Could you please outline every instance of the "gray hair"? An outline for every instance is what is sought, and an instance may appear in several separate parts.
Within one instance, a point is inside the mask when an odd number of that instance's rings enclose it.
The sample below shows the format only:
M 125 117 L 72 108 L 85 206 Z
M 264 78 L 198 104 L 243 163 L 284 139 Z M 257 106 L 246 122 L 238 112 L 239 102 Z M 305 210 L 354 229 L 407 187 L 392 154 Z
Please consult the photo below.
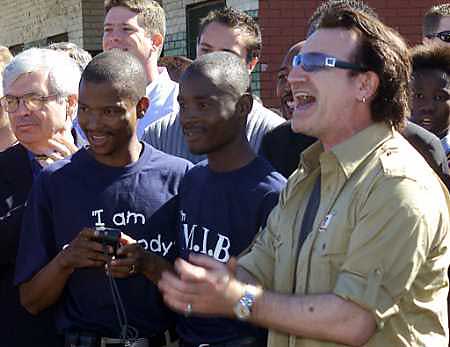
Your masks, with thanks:
M 84 70 L 87 65 L 92 59 L 91 54 L 87 51 L 73 43 L 69 42 L 59 42 L 50 44 L 47 48 L 58 51 L 62 51 L 68 54 L 71 58 L 75 60 L 79 67 L 81 72 Z
M 31 48 L 14 57 L 12 61 L 5 67 L 3 78 L 3 89 L 6 91 L 22 74 L 36 72 L 42 72 L 48 74 L 49 89 L 60 96 L 64 97 L 70 95 L 78 95 L 78 85 L 80 80 L 81 74 L 80 70 L 75 62 L 65 53 L 48 49 L 38 48 Z

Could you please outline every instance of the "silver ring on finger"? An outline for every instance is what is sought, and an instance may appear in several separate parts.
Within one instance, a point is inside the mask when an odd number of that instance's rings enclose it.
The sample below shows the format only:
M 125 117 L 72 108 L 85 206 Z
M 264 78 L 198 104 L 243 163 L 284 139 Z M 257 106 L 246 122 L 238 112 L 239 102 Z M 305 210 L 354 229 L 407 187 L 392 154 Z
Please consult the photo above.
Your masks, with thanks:
M 193 309 L 192 306 L 193 305 L 189 303 L 189 305 L 188 303 L 185 311 L 185 317 L 189 317 L 192 313 Z

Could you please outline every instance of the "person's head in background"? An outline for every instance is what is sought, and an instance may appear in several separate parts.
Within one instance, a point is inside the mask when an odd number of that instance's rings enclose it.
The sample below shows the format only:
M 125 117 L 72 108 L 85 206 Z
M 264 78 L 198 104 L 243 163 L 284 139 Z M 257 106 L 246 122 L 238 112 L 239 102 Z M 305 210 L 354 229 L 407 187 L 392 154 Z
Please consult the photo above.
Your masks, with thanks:
M 197 40 L 197 56 L 201 56 L 208 53 L 218 51 L 226 51 L 234 53 L 244 60 L 250 73 L 252 72 L 259 60 L 262 46 L 262 41 L 260 27 L 251 16 L 239 10 L 230 7 L 226 7 L 222 9 L 212 11 L 200 21 L 199 34 Z
M 181 76 L 185 70 L 189 67 L 192 62 L 192 60 L 186 57 L 180 56 L 166 56 L 160 58 L 158 62 L 158 66 L 162 66 L 166 67 L 170 77 L 172 81 L 178 82 Z
M 333 9 L 331 10 L 349 9 L 362 12 L 378 19 L 378 14 L 369 6 L 364 2 L 360 0 L 329 0 L 323 2 L 319 5 L 311 16 L 308 21 L 307 28 L 308 26 L 306 37 L 309 37 L 313 32 L 317 30 L 320 17 L 327 11 Z
M 443 4 L 437 5 L 429 9 L 425 14 L 423 20 L 423 43 L 427 44 L 432 42 L 437 43 L 443 45 L 450 45 L 450 3 Z
M 58 51 L 62 51 L 66 53 L 77 63 L 79 67 L 81 72 L 82 72 L 87 65 L 92 59 L 92 57 L 90 53 L 73 43 L 69 42 L 58 42 L 50 44 L 47 48 Z
M 411 120 L 415 123 L 430 131 L 440 138 L 444 137 L 448 134 L 450 110 L 450 47 L 444 46 L 437 44 L 426 44 L 417 46 L 411 49 L 410 52 L 413 68 L 411 86 L 412 90 L 411 107 Z
M 279 69 L 277 75 L 276 96 L 280 99 L 280 103 L 281 113 L 284 118 L 288 120 L 292 118 L 292 113 L 294 105 L 293 96 L 287 78 L 292 68 L 292 60 L 295 55 L 299 54 L 304 42 L 304 41 L 295 44 L 288 49 L 288 51 L 284 57 Z
M 17 141 L 11 129 L 9 119 L 7 114 L 4 109 L 0 103 L 0 152 L 8 148 Z M 3 79 L 3 72 L 8 63 L 13 59 L 13 57 L 8 48 L 0 45 L 0 75 Z M 0 97 L 3 97 L 3 88 L 0 82 Z
M 136 56 L 141 62 L 146 70 L 148 81 L 150 82 L 158 75 L 157 62 L 163 49 L 166 26 L 165 14 L 164 10 L 158 2 L 153 0 L 105 0 L 104 6 L 105 10 L 104 30 L 102 43 L 104 52 L 105 51 L 115 48 L 130 52 Z
M 73 141 L 71 133 L 72 123 L 77 105 L 78 93 L 78 85 L 81 73 L 76 63 L 67 54 L 47 49 L 31 48 L 15 56 L 4 70 L 3 81 L 4 96 L 1 101 L 8 114 L 12 129 L 19 142 L 32 151 L 49 147 L 49 141 L 55 138 L 62 138 Z

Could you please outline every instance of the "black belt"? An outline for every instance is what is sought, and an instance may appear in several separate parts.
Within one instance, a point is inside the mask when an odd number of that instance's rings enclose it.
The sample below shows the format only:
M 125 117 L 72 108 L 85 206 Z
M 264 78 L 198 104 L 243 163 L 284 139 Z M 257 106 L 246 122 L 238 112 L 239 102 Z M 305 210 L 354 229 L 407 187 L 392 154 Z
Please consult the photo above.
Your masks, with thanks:
M 72 331 L 65 334 L 64 339 L 64 347 L 125 347 L 126 342 L 121 340 L 117 338 L 113 338 L 105 337 L 94 334 L 90 332 L 76 331 Z M 160 347 L 165 346 L 169 343 L 174 341 L 178 338 L 176 333 L 174 329 L 170 329 L 165 332 L 157 334 L 149 337 L 139 338 L 136 340 L 145 339 L 148 343 L 148 347 Z
M 240 346 L 263 347 L 267 346 L 267 338 L 262 338 L 251 336 L 244 337 L 240 337 L 233 339 L 220 342 L 210 343 L 192 343 L 184 340 L 180 340 L 180 347 L 221 347 Z

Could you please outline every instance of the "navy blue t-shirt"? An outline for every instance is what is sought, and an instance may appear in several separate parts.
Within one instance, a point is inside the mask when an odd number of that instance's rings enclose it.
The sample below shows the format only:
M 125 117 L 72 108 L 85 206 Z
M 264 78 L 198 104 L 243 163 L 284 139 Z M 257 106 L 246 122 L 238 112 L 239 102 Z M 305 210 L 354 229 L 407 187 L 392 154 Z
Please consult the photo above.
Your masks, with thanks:
M 192 168 L 182 181 L 179 194 L 180 222 L 180 230 L 177 248 L 181 257 L 186 258 L 190 252 L 205 254 L 210 256 L 221 262 L 227 262 L 231 256 L 237 256 L 250 245 L 260 228 L 265 226 L 267 218 L 269 214 L 278 201 L 278 196 L 286 181 L 284 177 L 275 171 L 267 161 L 260 157 L 256 157 L 253 161 L 244 167 L 234 171 L 225 173 L 217 173 L 210 170 L 205 160 Z M 216 343 L 244 336 L 258 336 L 262 334 L 260 330 L 246 323 L 222 318 L 204 318 L 179 316 L 177 327 L 178 332 L 184 341 L 197 344 L 206 343 Z
M 106 166 L 96 161 L 87 149 L 83 148 L 68 159 L 61 160 L 43 170 L 34 184 L 25 213 L 21 235 L 16 270 L 16 283 L 19 284 L 29 280 L 58 254 L 65 245 L 71 242 L 84 227 L 116 227 L 137 240 L 141 240 L 147 248 L 163 256 L 167 256 L 174 247 L 174 235 L 167 231 L 149 227 L 154 212 L 177 194 L 181 179 L 192 165 L 188 161 L 165 154 L 144 143 L 140 158 L 136 162 L 124 167 L 114 167 Z M 116 337 L 120 334 L 108 279 L 103 268 L 85 268 L 75 270 L 68 280 L 61 297 L 56 306 L 56 326 L 60 332 L 75 330 L 91 331 L 104 336 Z M 172 315 L 164 305 L 157 288 L 142 275 L 116 280 L 128 317 L 129 324 L 138 329 L 140 336 L 149 336 L 164 331 L 172 322 Z

